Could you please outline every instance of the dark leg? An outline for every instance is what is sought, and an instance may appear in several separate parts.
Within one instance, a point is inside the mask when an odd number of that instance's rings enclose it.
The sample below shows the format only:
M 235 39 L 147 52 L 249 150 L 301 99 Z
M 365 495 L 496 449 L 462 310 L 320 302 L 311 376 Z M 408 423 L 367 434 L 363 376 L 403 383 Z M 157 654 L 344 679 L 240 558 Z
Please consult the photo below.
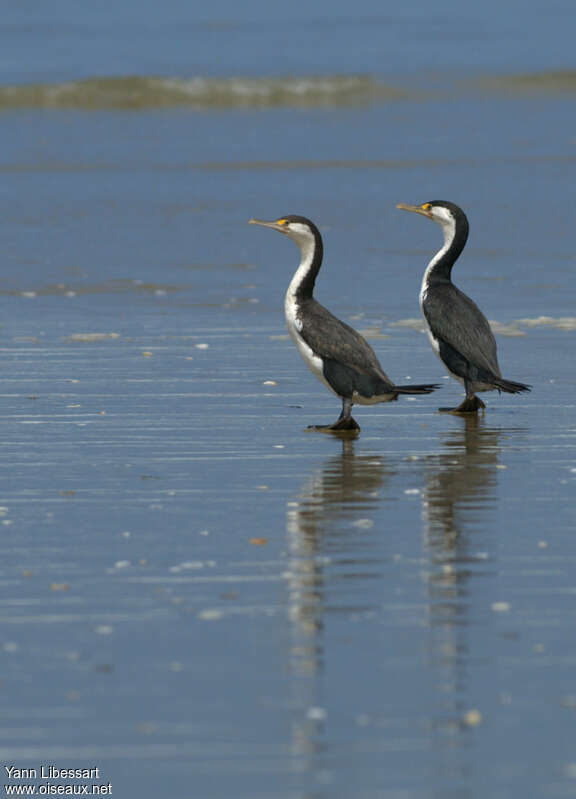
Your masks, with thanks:
M 438 410 L 442 412 L 461 413 L 476 413 L 478 410 L 486 408 L 485 403 L 472 392 L 467 391 L 466 397 L 460 405 L 454 408 L 441 408 Z
M 316 431 L 327 432 L 354 431 L 361 430 L 358 424 L 351 415 L 351 411 L 353 403 L 349 398 L 342 398 L 342 411 L 337 421 L 330 425 L 310 425 L 307 429 Z

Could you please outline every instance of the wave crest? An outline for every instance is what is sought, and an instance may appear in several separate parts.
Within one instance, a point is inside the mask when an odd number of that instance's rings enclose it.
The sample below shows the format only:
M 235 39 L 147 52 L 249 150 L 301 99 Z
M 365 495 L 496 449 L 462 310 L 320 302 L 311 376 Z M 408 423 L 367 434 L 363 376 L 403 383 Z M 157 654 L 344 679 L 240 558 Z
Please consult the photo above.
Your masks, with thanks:
M 0 109 L 7 109 L 31 107 L 58 109 L 137 109 L 169 107 L 216 108 L 302 106 L 329 106 L 363 104 L 375 99 L 394 99 L 403 95 L 400 91 L 383 86 L 367 76 L 335 76 L 321 77 L 255 78 L 172 78 L 136 76 L 91 78 L 54 84 L 32 84 L 13 86 L 0 86 Z

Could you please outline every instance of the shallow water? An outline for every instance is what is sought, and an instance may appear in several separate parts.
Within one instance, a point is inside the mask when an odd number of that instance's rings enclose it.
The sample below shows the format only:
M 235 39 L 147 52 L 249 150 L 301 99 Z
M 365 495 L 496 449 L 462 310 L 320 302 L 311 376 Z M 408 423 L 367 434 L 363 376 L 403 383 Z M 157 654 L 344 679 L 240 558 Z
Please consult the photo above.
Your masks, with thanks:
M 449 3 L 433 8 L 416 3 L 387 18 L 366 4 L 343 14 L 322 7 L 305 28 L 293 7 L 279 30 L 277 9 L 249 3 L 242 16 L 221 4 L 202 15 L 180 2 L 161 18 L 156 3 L 123 4 L 113 22 L 100 11 L 58 1 L 50 14 L 22 6 L 8 17 L 0 98 L 20 84 L 50 87 L 106 77 L 155 78 L 216 78 L 219 93 L 237 79 L 248 102 L 184 107 L 146 96 L 141 104 L 78 103 L 51 109 L 42 101 L 4 105 L 0 203 L 2 340 L 0 552 L 1 762 L 21 768 L 100 768 L 99 786 L 110 782 L 115 796 L 407 799 L 576 795 L 573 723 L 576 419 L 572 362 L 576 330 L 572 188 L 575 176 L 572 87 L 571 5 L 500 9 L 498 18 Z M 316 296 L 367 336 L 394 381 L 442 382 L 442 391 L 354 412 L 363 430 L 355 440 L 310 433 L 305 426 L 335 420 L 340 404 L 307 371 L 285 333 L 282 296 L 297 261 L 297 249 L 283 238 L 247 225 L 249 217 L 273 218 L 286 213 L 308 214 L 321 226 L 327 253 Z M 458 201 L 469 214 L 472 236 L 453 277 L 481 306 L 497 331 L 503 375 L 534 385 L 529 396 L 486 395 L 487 412 L 468 421 L 435 410 L 460 401 L 462 389 L 445 375 L 422 333 L 417 298 L 422 271 L 441 238 L 438 228 L 395 210 L 396 201 L 422 202 L 436 197 Z M 355 74 L 370 88 L 361 98 L 314 94 L 328 75 L 340 82 Z M 304 76 L 316 81 L 304 104 L 295 99 Z M 283 96 L 262 104 L 261 81 Z M 4 786 L 46 783 L 4 775 Z M 390 99 L 371 89 L 383 85 L 403 95 Z
M 199 795 L 361 795 L 432 796 L 428 786 L 457 795 L 479 782 L 494 785 L 494 795 L 512 795 L 537 783 L 540 795 L 567 795 L 573 767 L 569 732 L 574 652 L 564 628 L 572 624 L 575 432 L 572 410 L 554 382 L 543 383 L 529 398 L 492 397 L 484 418 L 465 420 L 434 412 L 436 396 L 357 412 L 364 429 L 356 441 L 303 432 L 305 423 L 330 419 L 335 405 L 304 372 L 277 328 L 243 323 L 235 311 L 236 327 L 168 334 L 152 328 L 153 315 L 148 307 L 148 335 L 100 338 L 67 333 L 51 341 L 17 343 L 3 351 L 7 373 L 2 423 L 5 481 L 3 524 L 4 728 L 2 760 L 28 767 L 47 761 L 63 766 L 97 764 L 119 793 L 185 795 L 191 773 Z M 408 353 L 432 369 L 422 335 L 402 330 L 374 343 L 393 365 Z M 525 343 L 522 337 L 502 340 L 511 355 Z M 571 333 L 549 331 L 549 345 Z M 509 733 L 495 746 L 498 729 Z

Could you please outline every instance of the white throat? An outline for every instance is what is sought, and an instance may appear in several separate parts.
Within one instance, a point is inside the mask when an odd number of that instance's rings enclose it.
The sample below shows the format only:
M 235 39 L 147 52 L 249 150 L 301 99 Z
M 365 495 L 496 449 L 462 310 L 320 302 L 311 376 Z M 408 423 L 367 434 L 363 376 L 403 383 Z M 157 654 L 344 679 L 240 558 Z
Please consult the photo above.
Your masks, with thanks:
M 294 341 L 299 345 L 299 334 L 302 329 L 302 322 L 299 315 L 299 310 L 297 298 L 297 292 L 299 287 L 311 268 L 314 257 L 315 247 L 315 242 L 313 234 L 303 235 L 293 239 L 299 246 L 301 258 L 300 263 L 290 282 L 285 295 L 284 308 L 287 327 L 290 334 Z
M 437 213 L 433 219 L 441 226 L 444 240 L 442 248 L 436 253 L 430 261 L 424 273 L 421 286 L 420 295 L 420 305 L 421 307 L 426 295 L 430 282 L 430 278 L 435 266 L 443 257 L 449 249 L 454 239 L 456 232 L 455 220 L 451 214 L 446 212 L 441 215 Z
M 313 374 L 332 391 L 335 391 L 326 380 L 323 373 L 323 362 L 306 342 L 302 336 L 302 332 L 304 325 L 301 315 L 297 294 L 298 289 L 312 267 L 315 251 L 315 239 L 311 233 L 294 238 L 300 249 L 301 261 L 286 291 L 284 307 L 287 328 L 291 338 L 295 343 L 300 354 Z
M 300 263 L 289 284 L 286 294 L 286 304 L 290 300 L 294 305 L 296 301 L 295 295 L 299 286 L 310 270 L 313 261 L 315 248 L 315 239 L 311 233 L 308 235 L 294 239 L 299 246 L 301 259 Z

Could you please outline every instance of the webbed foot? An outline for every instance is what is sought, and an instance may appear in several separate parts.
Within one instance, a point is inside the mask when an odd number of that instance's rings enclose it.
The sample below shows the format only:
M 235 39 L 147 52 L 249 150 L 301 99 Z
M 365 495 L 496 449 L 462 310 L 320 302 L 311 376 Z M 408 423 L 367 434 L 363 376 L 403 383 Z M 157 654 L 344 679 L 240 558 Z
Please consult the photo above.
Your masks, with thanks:
M 340 418 L 332 424 L 328 425 L 309 425 L 307 429 L 312 431 L 333 433 L 348 432 L 356 432 L 360 431 L 360 427 L 356 421 L 351 417 Z
M 486 407 L 485 403 L 475 395 L 468 397 L 458 406 L 454 408 L 439 408 L 439 412 L 458 413 L 476 413 L 477 411 Z

